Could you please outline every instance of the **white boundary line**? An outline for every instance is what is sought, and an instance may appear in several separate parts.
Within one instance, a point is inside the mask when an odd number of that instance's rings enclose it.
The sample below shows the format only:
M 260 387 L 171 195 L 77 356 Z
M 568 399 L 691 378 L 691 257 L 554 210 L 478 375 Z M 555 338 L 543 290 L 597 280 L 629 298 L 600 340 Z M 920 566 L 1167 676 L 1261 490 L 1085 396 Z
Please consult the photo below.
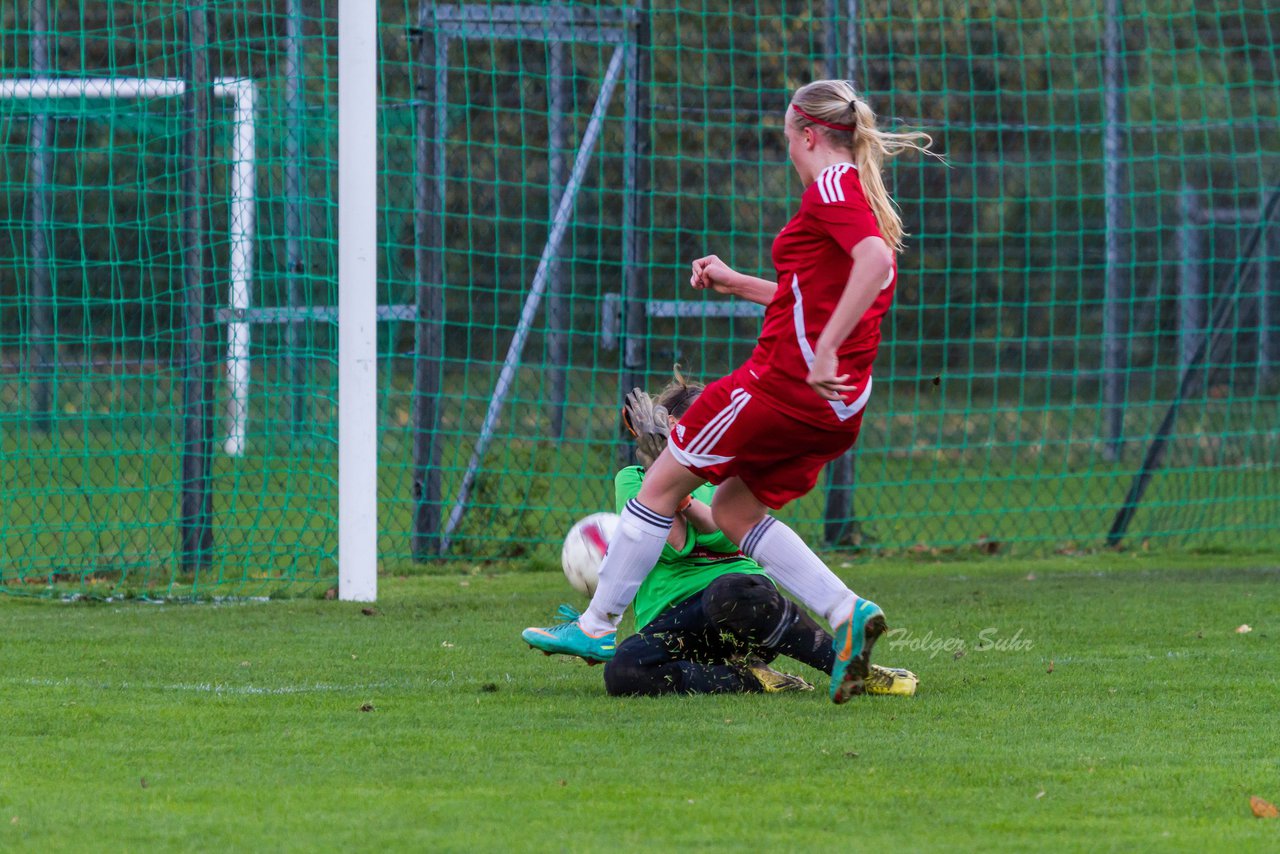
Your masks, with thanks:
M 5 680 L 8 684 L 40 688 L 65 688 L 128 691 L 160 691 L 252 696 L 271 695 L 290 695 L 314 693 L 352 693 L 399 688 L 409 689 L 415 686 L 391 682 L 379 682 L 363 684 L 341 685 L 321 683 L 272 687 L 205 682 L 157 684 L 120 682 L 113 683 L 88 680 L 28 678 L 24 679 Z

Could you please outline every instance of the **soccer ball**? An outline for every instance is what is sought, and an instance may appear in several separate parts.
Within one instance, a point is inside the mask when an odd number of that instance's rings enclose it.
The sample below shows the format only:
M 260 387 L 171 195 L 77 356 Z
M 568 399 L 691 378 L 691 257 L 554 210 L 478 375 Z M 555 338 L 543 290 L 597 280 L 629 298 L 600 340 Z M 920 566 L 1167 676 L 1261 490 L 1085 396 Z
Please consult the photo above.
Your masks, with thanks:
M 598 584 L 599 568 L 620 520 L 620 516 L 614 513 L 600 512 L 585 517 L 574 524 L 568 533 L 563 544 L 561 556 L 563 571 L 571 586 L 588 597 L 593 595 Z

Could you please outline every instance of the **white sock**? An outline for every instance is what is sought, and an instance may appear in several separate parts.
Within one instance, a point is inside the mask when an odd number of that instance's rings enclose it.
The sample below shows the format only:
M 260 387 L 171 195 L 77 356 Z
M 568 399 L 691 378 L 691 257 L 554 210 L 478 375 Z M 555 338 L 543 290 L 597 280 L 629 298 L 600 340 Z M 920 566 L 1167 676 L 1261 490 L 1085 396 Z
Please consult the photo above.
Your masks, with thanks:
M 742 551 L 762 566 L 775 581 L 803 603 L 806 607 L 822 616 L 833 628 L 850 617 L 857 595 L 837 577 L 794 531 L 773 517 L 767 516 L 743 537 Z
M 615 630 L 625 610 L 632 602 L 638 589 L 659 559 L 673 522 L 673 517 L 663 516 L 642 505 L 638 500 L 632 499 L 626 505 L 599 571 L 599 583 L 590 604 L 579 619 L 579 625 L 587 634 L 595 636 Z

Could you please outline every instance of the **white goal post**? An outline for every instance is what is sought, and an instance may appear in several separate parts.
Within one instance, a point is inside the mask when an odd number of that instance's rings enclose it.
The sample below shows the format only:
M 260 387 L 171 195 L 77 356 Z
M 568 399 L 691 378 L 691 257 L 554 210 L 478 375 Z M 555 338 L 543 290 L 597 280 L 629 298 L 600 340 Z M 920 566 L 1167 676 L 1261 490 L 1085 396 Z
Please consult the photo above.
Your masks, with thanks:
M 339 465 L 339 537 L 338 547 L 339 599 L 355 601 L 375 601 L 377 593 L 377 302 L 377 200 L 378 6 L 365 0 L 338 0 L 338 153 Z
M 229 185 L 230 202 L 228 232 L 230 245 L 228 303 L 232 317 L 227 324 L 227 344 L 226 367 L 228 390 L 227 434 L 223 443 L 225 454 L 238 457 L 244 455 L 247 430 L 250 375 L 250 324 L 246 318 L 251 299 L 252 253 L 256 208 L 255 185 L 255 122 L 256 88 L 252 80 L 241 78 L 215 78 L 213 82 L 213 95 L 233 102 L 231 170 Z M 25 78 L 0 80 L 0 99 L 27 100 L 83 98 L 88 99 L 125 99 L 178 97 L 185 93 L 186 82 L 180 79 L 162 78 Z

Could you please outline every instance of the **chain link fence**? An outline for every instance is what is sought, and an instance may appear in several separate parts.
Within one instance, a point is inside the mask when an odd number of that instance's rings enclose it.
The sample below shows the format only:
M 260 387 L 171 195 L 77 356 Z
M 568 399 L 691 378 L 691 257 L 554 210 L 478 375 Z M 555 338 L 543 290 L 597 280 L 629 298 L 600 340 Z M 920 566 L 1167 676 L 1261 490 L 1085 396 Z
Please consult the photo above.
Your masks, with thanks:
M 808 538 L 871 550 L 1045 553 L 1138 542 L 1169 548 L 1274 547 L 1280 514 L 1277 187 L 1280 181 L 1276 8 L 1243 0 L 1128 5 L 1117 0 L 1007 4 L 960 12 L 939 2 L 445 3 L 379 2 L 379 556 L 391 571 L 438 558 L 550 561 L 572 519 L 608 506 L 612 471 L 629 453 L 616 417 L 626 389 L 659 386 L 674 367 L 709 381 L 747 356 L 760 325 L 755 311 L 688 291 L 688 262 L 706 252 L 767 278 L 772 237 L 794 209 L 801 187 L 787 162 L 780 124 L 790 91 L 817 76 L 852 78 L 885 121 L 931 132 L 947 162 L 903 160 L 887 175 L 910 235 L 858 455 L 833 466 L 826 489 L 782 511 Z M 336 2 L 63 4 L 24 0 L 0 10 L 0 315 L 0 582 L 9 592 L 72 585 L 170 595 L 330 584 L 336 575 Z

